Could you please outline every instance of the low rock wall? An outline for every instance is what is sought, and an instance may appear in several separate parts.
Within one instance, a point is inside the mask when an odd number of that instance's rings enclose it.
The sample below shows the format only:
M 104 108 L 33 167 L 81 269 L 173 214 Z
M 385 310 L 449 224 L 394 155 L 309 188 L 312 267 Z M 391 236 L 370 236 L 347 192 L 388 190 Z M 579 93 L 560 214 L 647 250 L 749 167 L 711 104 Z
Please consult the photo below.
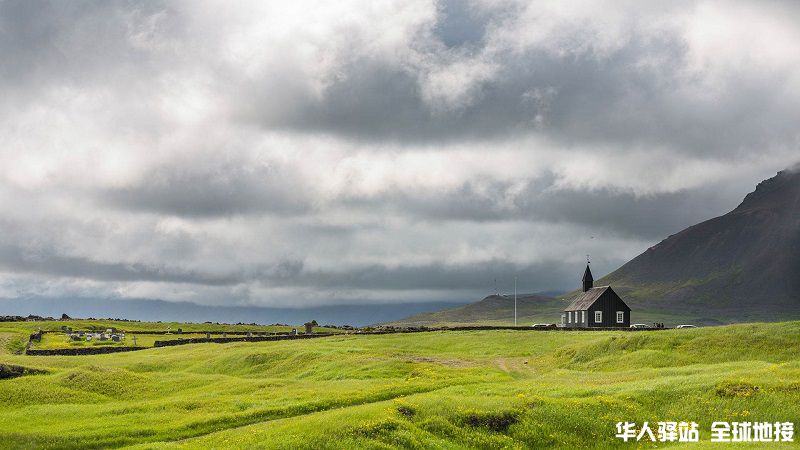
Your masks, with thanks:
M 159 341 L 154 341 L 154 347 L 160 347 L 182 345 L 200 343 L 220 343 L 243 342 L 259 342 L 284 340 L 301 339 L 318 338 L 336 335 L 329 333 L 318 333 L 316 334 L 282 335 L 262 336 L 255 336 L 240 338 L 196 338 L 178 339 Z
M 83 347 L 54 349 L 28 349 L 25 354 L 32 356 L 70 356 L 87 355 L 106 354 L 133 351 L 148 349 L 148 347 L 137 347 L 127 346 L 123 347 L 111 346 L 105 347 L 99 346 L 97 347 Z

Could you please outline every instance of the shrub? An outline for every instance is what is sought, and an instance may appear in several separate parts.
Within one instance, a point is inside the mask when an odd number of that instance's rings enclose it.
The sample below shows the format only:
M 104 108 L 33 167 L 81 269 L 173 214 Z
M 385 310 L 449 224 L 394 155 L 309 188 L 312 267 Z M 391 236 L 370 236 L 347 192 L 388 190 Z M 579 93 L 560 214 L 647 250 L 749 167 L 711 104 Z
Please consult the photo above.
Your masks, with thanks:
M 0 364 L 0 379 L 5 379 L 28 375 L 42 374 L 46 374 L 47 371 L 39 369 L 30 368 L 22 366 L 7 364 Z
M 739 382 L 737 383 L 725 383 L 721 384 L 716 387 L 716 394 L 721 397 L 750 397 L 759 392 L 760 387 L 746 382 Z
M 519 412 L 515 411 L 472 411 L 462 415 L 461 422 L 473 428 L 484 428 L 492 432 L 505 433 L 509 427 L 519 421 Z

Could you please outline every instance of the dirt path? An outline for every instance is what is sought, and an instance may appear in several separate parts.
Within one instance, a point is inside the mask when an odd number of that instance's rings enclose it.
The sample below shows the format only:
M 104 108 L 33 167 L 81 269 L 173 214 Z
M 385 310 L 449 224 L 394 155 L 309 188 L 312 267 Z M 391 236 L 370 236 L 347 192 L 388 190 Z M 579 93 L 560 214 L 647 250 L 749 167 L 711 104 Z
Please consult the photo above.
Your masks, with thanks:
M 521 357 L 516 358 L 501 358 L 495 359 L 495 365 L 503 371 L 507 373 L 520 373 L 529 374 L 535 371 L 534 370 L 527 358 Z

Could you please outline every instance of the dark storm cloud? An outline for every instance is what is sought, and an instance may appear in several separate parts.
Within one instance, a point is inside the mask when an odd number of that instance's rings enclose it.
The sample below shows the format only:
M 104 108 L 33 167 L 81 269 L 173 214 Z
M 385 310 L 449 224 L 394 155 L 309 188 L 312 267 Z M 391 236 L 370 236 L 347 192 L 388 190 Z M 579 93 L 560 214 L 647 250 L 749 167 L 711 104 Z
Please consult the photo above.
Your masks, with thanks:
M 600 56 L 591 50 L 593 35 L 575 37 L 586 40 L 587 50 L 565 49 L 565 54 L 534 47 L 521 52 L 505 49 L 484 58 L 497 67 L 495 74 L 478 83 L 466 106 L 452 110 L 436 110 L 423 96 L 420 80 L 427 68 L 411 70 L 404 63 L 359 57 L 339 67 L 339 75 L 327 85 L 321 98 L 309 95 L 294 96 L 291 106 L 275 102 L 275 96 L 292 85 L 272 72 L 253 81 L 245 91 L 255 101 L 241 102 L 246 117 L 268 128 L 285 128 L 307 132 L 323 132 L 372 141 L 391 139 L 403 142 L 488 141 L 536 132 L 565 147 L 583 144 L 597 145 L 616 151 L 627 147 L 656 146 L 696 157 L 704 155 L 711 157 L 740 155 L 783 142 L 795 144 L 800 136 L 795 125 L 800 119 L 800 107 L 784 100 L 781 86 L 787 85 L 789 73 L 764 71 L 729 73 L 715 85 L 705 87 L 700 77 L 686 75 L 692 63 L 689 44 L 682 35 L 652 35 L 634 31 L 624 44 Z M 470 64 L 474 46 L 483 46 L 481 24 L 473 24 L 461 7 L 452 7 L 455 12 L 443 13 L 436 24 L 437 36 L 445 47 L 435 53 L 452 55 L 443 59 L 444 67 L 456 60 Z M 720 91 L 705 99 L 700 94 L 711 89 Z
M 188 163 L 167 167 L 148 174 L 134 184 L 123 187 L 107 189 L 98 193 L 100 202 L 116 208 L 154 212 L 164 214 L 198 218 L 247 214 L 296 214 L 308 212 L 312 207 L 311 200 L 299 182 L 299 178 L 286 173 L 280 168 L 261 165 L 251 165 L 245 166 L 222 163 L 214 165 Z
M 493 287 L 494 279 L 499 278 L 505 286 L 517 274 L 524 275 L 520 289 L 536 290 L 546 286 L 570 286 L 578 278 L 568 275 L 576 270 L 560 261 L 545 261 L 534 264 L 517 265 L 501 260 L 493 260 L 478 263 L 449 265 L 439 263 L 415 266 L 407 265 L 395 267 L 388 267 L 384 265 L 372 265 L 345 272 L 317 272 L 313 271 L 301 274 L 292 282 L 307 283 L 320 288 L 339 289 L 392 290 L 400 291 L 407 290 L 451 290 L 455 287 L 465 290 L 488 291 Z
M 255 101 L 239 102 L 243 118 L 270 128 L 285 128 L 301 132 L 327 132 L 368 139 L 416 139 L 429 137 L 438 134 L 437 130 L 447 123 L 432 124 L 433 117 L 419 97 L 415 76 L 399 67 L 389 66 L 369 60 L 355 60 L 345 68 L 347 76 L 327 88 L 324 100 L 318 100 L 300 89 L 295 92 L 291 82 L 275 74 L 267 74 L 265 79 L 260 78 L 252 81 L 242 93 Z
M 693 189 L 639 196 L 632 193 L 604 188 L 592 190 L 577 190 L 556 188 L 552 174 L 528 181 L 521 190 L 515 183 L 499 181 L 488 182 L 467 181 L 456 189 L 432 193 L 395 192 L 368 198 L 350 198 L 343 203 L 350 207 L 412 215 L 421 220 L 449 220 L 487 222 L 520 221 L 533 223 L 578 224 L 596 232 L 611 233 L 632 238 L 652 240 L 665 237 L 697 222 L 728 212 L 748 189 L 726 191 L 722 186 L 715 189 Z
M 30 273 L 61 277 L 73 277 L 84 278 L 101 281 L 148 281 L 198 284 L 202 285 L 219 286 L 235 284 L 242 281 L 236 277 L 202 274 L 178 268 L 170 268 L 163 265 L 139 263 L 105 262 L 97 261 L 83 257 L 61 255 L 51 249 L 27 249 L 9 245 L 2 245 L 0 249 L 0 267 L 11 272 Z
M 60 277 L 78 277 L 101 281 L 113 281 L 128 282 L 132 281 L 185 283 L 209 286 L 231 286 L 251 282 L 266 284 L 273 287 L 312 287 L 316 289 L 351 290 L 382 290 L 395 291 L 416 290 L 449 291 L 455 286 L 463 290 L 484 290 L 490 288 L 499 275 L 504 283 L 517 274 L 525 274 L 520 289 L 536 289 L 542 286 L 560 286 L 574 281 L 575 277 L 564 277 L 573 267 L 565 267 L 564 263 L 557 261 L 549 261 L 528 265 L 517 265 L 501 260 L 496 260 L 473 264 L 447 265 L 438 263 L 416 266 L 407 265 L 392 267 L 376 264 L 340 271 L 304 270 L 304 262 L 297 260 L 286 260 L 269 267 L 257 267 L 225 275 L 217 275 L 161 265 L 96 261 L 89 258 L 63 255 L 51 249 L 27 249 L 8 245 L 0 246 L 0 268 L 14 272 L 36 274 Z

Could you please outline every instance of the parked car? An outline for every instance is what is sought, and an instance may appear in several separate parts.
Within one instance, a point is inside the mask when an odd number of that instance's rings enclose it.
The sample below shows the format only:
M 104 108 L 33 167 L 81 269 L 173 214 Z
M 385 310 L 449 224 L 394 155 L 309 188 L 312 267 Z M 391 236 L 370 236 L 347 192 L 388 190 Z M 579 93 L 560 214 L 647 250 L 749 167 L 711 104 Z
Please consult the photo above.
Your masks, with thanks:
M 647 329 L 652 328 L 652 327 L 646 324 L 632 324 L 631 323 L 630 328 L 641 329 Z
M 556 328 L 556 324 L 538 323 L 536 324 L 531 325 L 532 328 Z
M 678 325 L 675 327 L 676 329 L 689 328 L 697 328 L 697 326 L 689 324 L 681 324 L 683 325 Z

